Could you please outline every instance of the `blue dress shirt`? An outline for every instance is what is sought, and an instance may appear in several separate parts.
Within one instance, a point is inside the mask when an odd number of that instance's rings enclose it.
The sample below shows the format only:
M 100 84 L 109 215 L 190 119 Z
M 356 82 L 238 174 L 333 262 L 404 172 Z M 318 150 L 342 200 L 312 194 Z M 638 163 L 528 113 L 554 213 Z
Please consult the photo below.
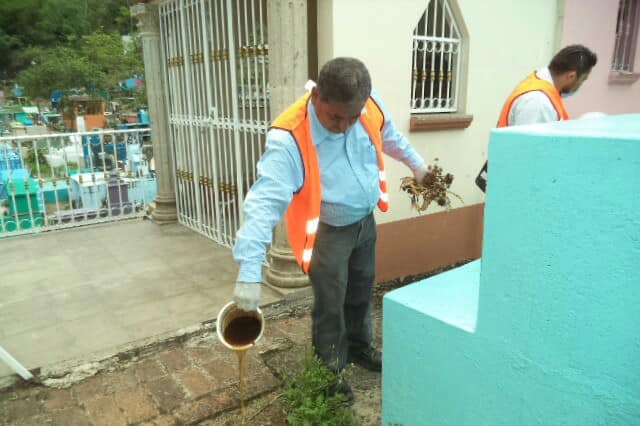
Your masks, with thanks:
M 343 133 L 333 133 L 323 127 L 317 117 L 311 101 L 308 105 L 312 140 L 317 152 L 319 162 L 322 192 L 320 221 L 333 226 L 343 226 L 356 222 L 373 211 L 380 195 L 379 174 L 375 148 L 359 120 Z M 238 232 L 233 254 L 240 267 L 238 282 L 261 282 L 262 266 L 267 248 L 272 241 L 273 228 L 280 222 L 294 194 L 303 184 L 303 164 L 295 141 L 289 132 L 278 129 L 268 130 L 265 152 L 257 164 L 258 178 L 247 194 L 243 206 L 244 222 Z M 384 112 L 385 122 L 382 132 L 383 152 L 414 170 L 420 167 L 424 161 L 395 126 L 374 90 L 372 97 Z

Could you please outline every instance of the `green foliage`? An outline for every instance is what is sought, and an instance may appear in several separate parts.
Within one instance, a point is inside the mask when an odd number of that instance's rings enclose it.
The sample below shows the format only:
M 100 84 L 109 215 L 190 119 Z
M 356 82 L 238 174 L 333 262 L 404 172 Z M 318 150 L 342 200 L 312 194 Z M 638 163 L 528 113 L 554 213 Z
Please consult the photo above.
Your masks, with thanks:
M 66 89 L 86 87 L 97 73 L 96 66 L 86 58 L 77 53 L 74 49 L 64 46 L 58 46 L 49 48 L 31 48 L 28 53 L 32 58 L 33 64 L 18 75 L 19 84 L 25 88 L 28 95 L 48 98 L 53 91 L 63 88 Z
M 78 39 L 95 31 L 116 32 L 123 34 L 129 34 L 133 28 L 130 18 L 127 0 L 47 0 L 42 10 L 40 25 L 42 39 L 46 40 L 47 36 L 55 36 L 54 40 L 65 41 L 71 37 Z
M 24 159 L 25 166 L 31 170 L 31 175 L 38 177 L 46 177 L 53 176 L 52 170 L 47 163 L 45 157 L 47 150 L 43 148 L 39 148 L 37 152 L 32 148 L 28 148 L 26 153 Z
M 318 357 L 311 353 L 307 353 L 303 361 L 302 369 L 297 375 L 286 380 L 286 386 L 284 392 L 284 397 L 287 408 L 287 420 L 289 424 L 296 426 L 351 426 L 357 424 L 352 411 L 343 401 L 342 397 L 331 394 L 331 388 L 335 385 L 337 378 L 323 363 Z
M 142 53 L 139 41 L 137 38 L 129 43 L 125 43 L 117 32 L 107 33 L 101 31 L 97 31 L 93 33 L 85 36 L 81 39 L 80 49 L 81 55 L 97 66 L 98 70 L 93 82 L 102 90 L 106 90 L 113 87 L 117 81 L 130 77 L 134 74 L 141 74 L 145 71 L 142 61 Z
M 117 91 L 117 81 L 130 77 L 134 73 L 143 74 L 142 55 L 139 48 L 139 43 L 135 40 L 129 45 L 125 44 L 118 32 L 106 33 L 97 30 L 75 42 L 44 48 L 31 48 L 25 54 L 30 57 L 31 65 L 18 75 L 18 82 L 24 87 L 27 94 L 31 96 L 38 96 L 47 98 L 53 92 L 57 90 L 68 92 L 74 89 L 90 88 L 90 91 Z
M 0 79 L 16 80 L 24 89 L 26 96 L 48 98 L 54 91 L 61 91 L 65 95 L 106 93 L 110 95 L 121 94 L 117 83 L 136 74 L 144 74 L 141 44 L 135 33 L 135 26 L 129 13 L 129 0 L 0 0 Z M 136 90 L 127 96 L 138 96 L 141 104 L 146 104 L 146 90 Z M 132 42 L 123 41 L 122 35 L 132 35 Z M 0 90 L 7 90 L 13 82 Z
M 44 0 L 2 0 L 0 3 L 0 78 L 5 78 L 14 76 L 16 71 L 25 65 L 18 54 L 21 50 L 35 43 L 35 29 L 33 24 L 38 21 L 39 11 Z
M 98 30 L 109 32 L 116 31 L 121 34 L 127 34 L 132 32 L 133 28 L 128 9 L 128 0 L 1 0 L 0 5 L 0 26 L 6 34 L 17 39 L 22 47 L 47 46 L 79 39 L 83 36 Z

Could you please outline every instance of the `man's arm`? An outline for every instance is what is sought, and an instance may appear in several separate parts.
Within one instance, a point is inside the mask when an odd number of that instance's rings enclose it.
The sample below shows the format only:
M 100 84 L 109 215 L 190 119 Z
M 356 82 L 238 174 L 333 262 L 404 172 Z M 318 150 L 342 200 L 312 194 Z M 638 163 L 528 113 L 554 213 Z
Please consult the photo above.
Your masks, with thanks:
M 388 112 L 376 92 L 373 90 L 371 95 L 384 114 L 385 122 L 382 130 L 383 152 L 398 161 L 402 162 L 414 172 L 424 166 L 424 159 L 416 152 L 407 139 L 396 127 Z
M 237 234 L 236 243 L 233 249 L 233 255 L 240 268 L 237 281 L 247 283 L 260 283 L 262 278 L 262 266 L 268 245 L 272 243 L 273 229 L 281 220 L 295 192 L 303 185 L 303 171 L 302 162 L 295 142 L 288 132 L 277 129 L 271 129 L 267 136 L 266 149 L 257 166 L 258 178 L 246 196 L 243 207 L 244 217 L 244 222 Z
M 515 100 L 511 108 L 508 119 L 509 126 L 542 123 L 558 121 L 558 115 L 548 97 L 542 91 L 532 91 L 522 95 Z

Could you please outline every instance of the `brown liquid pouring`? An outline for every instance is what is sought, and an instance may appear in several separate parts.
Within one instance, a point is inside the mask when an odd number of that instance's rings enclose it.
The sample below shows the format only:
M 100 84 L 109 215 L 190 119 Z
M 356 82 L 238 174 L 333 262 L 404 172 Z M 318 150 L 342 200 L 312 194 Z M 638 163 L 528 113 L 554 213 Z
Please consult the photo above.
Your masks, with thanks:
M 247 316 L 233 318 L 230 322 L 224 329 L 223 335 L 226 342 L 233 346 L 238 357 L 239 373 L 239 386 L 241 409 L 242 425 L 246 424 L 244 377 L 246 346 L 254 343 L 260 333 L 261 327 L 261 323 L 258 318 Z
M 241 420 L 242 418 L 241 424 L 246 426 L 245 394 L 244 385 L 243 375 L 244 377 L 245 361 L 246 349 L 244 350 L 237 350 L 236 352 L 238 357 L 239 373 L 239 388 L 241 407 Z

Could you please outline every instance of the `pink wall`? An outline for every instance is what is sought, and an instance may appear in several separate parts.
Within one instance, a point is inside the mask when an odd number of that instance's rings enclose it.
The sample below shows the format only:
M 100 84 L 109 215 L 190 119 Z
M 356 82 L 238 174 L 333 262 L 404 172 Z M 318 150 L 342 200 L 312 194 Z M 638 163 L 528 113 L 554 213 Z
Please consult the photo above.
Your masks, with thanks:
M 608 82 L 614 47 L 617 15 L 619 0 L 566 0 L 563 27 L 562 46 L 578 43 L 583 44 L 596 52 L 598 56 L 598 63 L 592 71 L 589 79 L 575 96 L 566 100 L 566 105 L 571 117 L 576 118 L 586 112 L 603 112 L 609 114 L 640 112 L 640 80 L 630 85 L 612 84 Z M 634 72 L 640 72 L 640 43 L 636 43 L 636 50 Z

